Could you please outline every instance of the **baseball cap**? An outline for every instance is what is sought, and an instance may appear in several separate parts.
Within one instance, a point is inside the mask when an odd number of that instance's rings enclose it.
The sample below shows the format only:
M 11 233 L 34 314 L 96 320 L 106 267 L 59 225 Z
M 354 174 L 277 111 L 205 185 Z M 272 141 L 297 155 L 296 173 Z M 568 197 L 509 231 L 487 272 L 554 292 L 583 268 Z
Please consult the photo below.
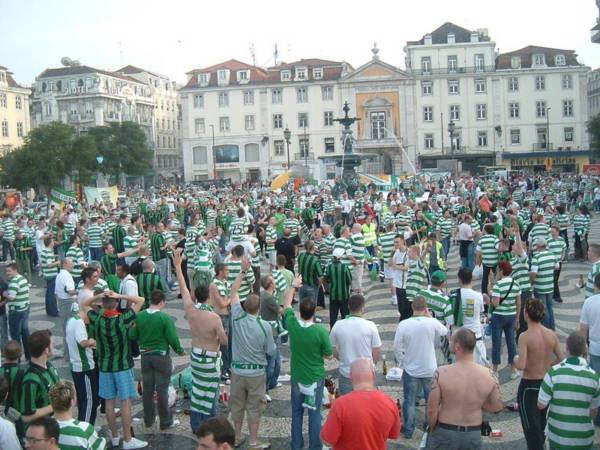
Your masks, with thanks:
M 431 278 L 432 282 L 436 284 L 439 284 L 443 282 L 447 281 L 447 277 L 446 273 L 440 270 L 437 270 L 432 273 Z

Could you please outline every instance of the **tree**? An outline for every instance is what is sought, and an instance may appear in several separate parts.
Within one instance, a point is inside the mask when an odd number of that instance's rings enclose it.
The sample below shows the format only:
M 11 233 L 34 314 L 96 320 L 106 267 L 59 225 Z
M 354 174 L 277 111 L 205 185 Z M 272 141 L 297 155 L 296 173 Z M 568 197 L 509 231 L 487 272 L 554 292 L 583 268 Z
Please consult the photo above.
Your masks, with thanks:
M 108 126 L 96 127 L 89 129 L 88 134 L 94 138 L 98 154 L 104 157 L 100 170 L 106 174 L 116 176 L 123 174 L 144 176 L 152 169 L 153 152 L 149 145 L 143 129 L 138 124 L 131 122 L 113 123 Z
M 600 115 L 596 115 L 595 117 L 591 118 L 588 122 L 587 126 L 587 130 L 590 135 L 591 139 L 590 146 L 596 157 L 600 157 Z

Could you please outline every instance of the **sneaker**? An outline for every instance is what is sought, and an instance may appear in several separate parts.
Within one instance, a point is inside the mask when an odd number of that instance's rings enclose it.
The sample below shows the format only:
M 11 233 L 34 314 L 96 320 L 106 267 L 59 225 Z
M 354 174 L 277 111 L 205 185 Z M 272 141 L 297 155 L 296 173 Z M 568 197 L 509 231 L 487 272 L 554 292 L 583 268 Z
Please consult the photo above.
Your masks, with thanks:
M 554 301 L 558 303 L 563 303 L 563 299 L 561 298 L 555 298 Z
M 122 445 L 122 449 L 124 450 L 135 449 L 143 448 L 148 446 L 148 442 L 132 437 L 130 441 L 123 441 Z
M 285 375 L 280 375 L 277 380 L 279 382 L 289 382 L 291 380 L 291 376 L 287 374 L 283 374 Z
M 176 427 L 180 425 L 181 424 L 180 420 L 176 419 L 173 419 L 171 424 L 166 426 L 162 426 L 161 424 L 160 429 L 161 431 Z
M 134 356 L 133 359 L 134 360 L 136 361 L 141 360 L 141 353 L 140 355 Z
M 111 441 L 112 447 L 119 447 L 120 443 L 120 437 L 111 437 Z
M 269 449 L 271 448 L 271 444 L 267 442 L 257 442 L 255 443 L 250 443 L 248 447 L 248 450 L 264 450 Z
M 318 318 L 320 317 L 315 317 L 314 322 L 317 323 L 322 323 L 322 319 Z
M 267 403 L 271 403 L 272 401 L 272 399 L 270 395 L 269 394 L 265 394 L 265 399 Z
M 391 297 L 390 302 L 391 305 L 397 305 L 397 298 L 395 295 Z

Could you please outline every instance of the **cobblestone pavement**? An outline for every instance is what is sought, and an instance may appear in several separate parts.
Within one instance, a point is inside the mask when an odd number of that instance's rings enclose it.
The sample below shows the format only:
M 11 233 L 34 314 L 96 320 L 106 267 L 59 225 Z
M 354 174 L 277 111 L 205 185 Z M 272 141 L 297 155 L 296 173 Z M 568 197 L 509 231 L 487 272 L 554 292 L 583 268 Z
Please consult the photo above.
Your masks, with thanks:
M 584 298 L 583 290 L 577 288 L 576 284 L 581 274 L 586 275 L 590 267 L 589 263 L 569 262 L 563 266 L 560 285 L 564 304 L 555 303 L 556 330 L 562 342 L 571 331 L 578 329 L 579 314 Z M 377 324 L 383 343 L 383 349 L 388 361 L 393 361 L 393 341 L 398 319 L 396 307 L 390 304 L 390 293 L 387 285 L 379 282 L 372 283 L 365 277 L 366 307 L 365 318 L 372 320 Z M 261 422 L 260 437 L 272 443 L 272 449 L 290 449 L 291 412 L 289 403 L 290 395 L 290 383 L 284 383 L 281 387 L 270 392 L 273 400 L 268 406 Z M 182 399 L 175 407 L 176 415 L 181 421 L 181 425 L 169 432 L 156 433 L 145 430 L 141 420 L 136 420 L 134 424 L 137 436 L 150 442 L 149 449 L 177 448 L 181 450 L 195 449 L 195 443 L 189 429 L 189 417 L 183 414 L 185 403 Z M 526 449 L 518 414 L 507 410 L 489 418 L 493 429 L 500 429 L 504 436 L 498 439 L 484 438 L 484 449 Z M 30 330 L 51 328 L 57 348 L 62 348 L 62 328 L 56 319 L 48 318 L 44 311 L 43 289 L 40 284 L 32 289 L 32 310 L 30 318 Z M 190 331 L 181 307 L 181 300 L 173 299 L 166 310 L 174 319 L 184 348 L 189 349 L 191 345 Z M 499 373 L 503 400 L 508 404 L 515 400 L 519 380 L 509 380 L 510 370 L 505 366 L 507 357 L 503 348 L 503 364 Z M 380 373 L 378 379 L 378 387 L 395 399 L 402 399 L 401 383 L 385 381 Z M 412 440 L 402 439 L 388 443 L 388 449 L 417 449 L 423 433 L 417 431 Z M 456 287 L 456 270 L 459 265 L 458 248 L 453 245 L 449 262 L 449 288 Z M 589 242 L 600 242 L 600 220 L 593 219 Z M 59 370 L 61 377 L 70 379 L 68 364 L 61 359 L 52 361 Z M 289 373 L 289 346 L 283 346 L 282 353 L 284 359 L 281 373 Z M 174 357 L 176 372 L 189 363 L 189 357 Z M 328 375 L 336 377 L 336 362 L 332 361 L 327 364 Z M 420 405 L 417 409 L 417 425 L 422 424 L 424 416 L 424 407 Z M 141 401 L 137 401 L 134 406 L 136 416 L 141 417 Z M 97 424 L 105 432 L 104 416 L 100 415 Z M 328 310 L 317 313 L 328 324 Z M 139 378 L 139 360 L 136 364 L 136 374 Z M 490 356 L 491 343 L 487 341 L 488 351 Z M 325 419 L 327 412 L 325 408 L 322 413 Z

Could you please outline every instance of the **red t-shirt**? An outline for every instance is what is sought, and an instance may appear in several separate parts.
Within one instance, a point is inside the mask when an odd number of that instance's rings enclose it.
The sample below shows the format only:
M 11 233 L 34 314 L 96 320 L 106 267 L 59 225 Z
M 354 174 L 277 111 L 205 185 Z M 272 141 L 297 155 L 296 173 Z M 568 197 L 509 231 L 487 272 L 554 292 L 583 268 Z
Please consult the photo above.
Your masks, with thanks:
M 332 445 L 334 450 L 387 450 L 387 439 L 395 439 L 399 437 L 401 425 L 398 408 L 392 399 L 381 391 L 354 391 L 338 398 L 333 405 L 321 432 L 321 436 L 324 441 Z

